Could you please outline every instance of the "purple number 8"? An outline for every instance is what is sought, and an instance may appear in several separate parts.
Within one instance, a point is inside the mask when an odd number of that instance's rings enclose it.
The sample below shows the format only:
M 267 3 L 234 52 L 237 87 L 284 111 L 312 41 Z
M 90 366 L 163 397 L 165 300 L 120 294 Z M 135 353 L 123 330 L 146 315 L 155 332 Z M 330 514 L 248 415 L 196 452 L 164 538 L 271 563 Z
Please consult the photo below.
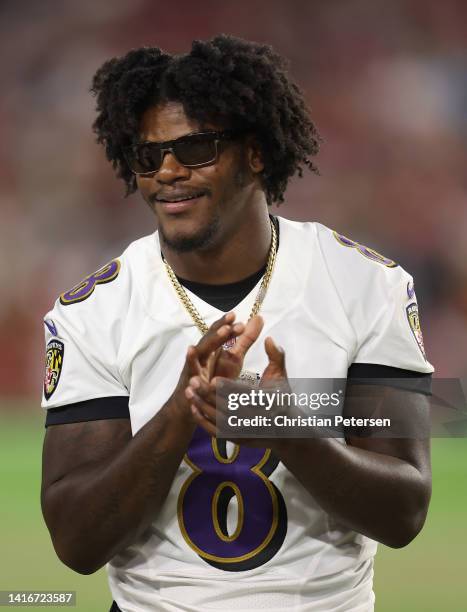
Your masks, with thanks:
M 374 250 L 348 238 L 334 231 L 333 234 L 337 241 L 344 246 L 352 248 L 356 248 L 356 250 L 364 256 L 371 260 L 391 268 L 399 266 L 396 262 L 386 257 Z
M 284 541 L 287 529 L 287 513 L 285 503 L 280 492 L 268 477 L 279 463 L 269 449 L 236 446 L 232 456 L 228 458 L 225 449 L 220 450 L 224 441 L 209 437 L 201 428 L 197 427 L 184 461 L 194 470 L 181 487 L 178 503 L 178 517 L 180 529 L 187 544 L 205 561 L 216 568 L 228 571 L 245 571 L 261 566 L 275 555 Z M 227 528 L 229 503 L 235 495 L 237 502 L 237 516 L 236 527 L 231 534 Z
M 92 274 L 87 276 L 77 285 L 70 290 L 60 295 L 60 302 L 64 305 L 68 305 L 82 301 L 88 298 L 93 292 L 96 285 L 112 282 L 118 276 L 120 269 L 120 263 L 118 260 L 114 260 Z

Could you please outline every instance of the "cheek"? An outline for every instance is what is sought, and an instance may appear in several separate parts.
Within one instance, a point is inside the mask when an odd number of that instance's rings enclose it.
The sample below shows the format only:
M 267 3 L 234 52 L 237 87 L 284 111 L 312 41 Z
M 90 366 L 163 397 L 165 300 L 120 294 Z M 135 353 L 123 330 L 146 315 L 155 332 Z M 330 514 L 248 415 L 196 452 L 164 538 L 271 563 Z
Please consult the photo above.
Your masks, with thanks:
M 151 185 L 152 183 L 152 179 L 148 177 L 137 177 L 136 180 L 137 187 L 142 196 L 146 201 L 148 199 L 147 198 L 152 191 Z
M 204 180 L 209 186 L 214 197 L 224 199 L 223 195 L 229 195 L 238 190 L 239 187 L 243 186 L 245 178 L 245 167 L 237 158 L 232 155 L 214 165 L 205 168 L 199 169 L 200 175 L 202 174 Z

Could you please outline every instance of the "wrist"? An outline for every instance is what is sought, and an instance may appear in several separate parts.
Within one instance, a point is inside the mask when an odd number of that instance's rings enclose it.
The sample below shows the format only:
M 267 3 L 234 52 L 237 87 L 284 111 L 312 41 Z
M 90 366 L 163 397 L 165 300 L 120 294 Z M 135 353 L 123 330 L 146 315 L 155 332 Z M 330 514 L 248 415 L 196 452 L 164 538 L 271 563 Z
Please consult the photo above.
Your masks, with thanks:
M 165 405 L 169 415 L 181 421 L 188 422 L 192 425 L 193 421 L 190 403 L 187 398 L 180 396 L 180 392 L 176 391 L 167 401 Z

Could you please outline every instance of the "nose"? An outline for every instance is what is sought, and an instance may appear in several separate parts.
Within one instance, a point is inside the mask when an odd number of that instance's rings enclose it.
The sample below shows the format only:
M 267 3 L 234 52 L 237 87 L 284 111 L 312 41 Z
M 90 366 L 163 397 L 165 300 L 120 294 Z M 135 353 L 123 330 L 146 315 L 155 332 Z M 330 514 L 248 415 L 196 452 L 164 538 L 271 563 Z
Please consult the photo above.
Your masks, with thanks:
M 171 184 L 179 180 L 185 180 L 191 177 L 191 170 L 179 163 L 174 154 L 170 151 L 164 151 L 163 154 L 162 164 L 159 170 L 156 174 L 156 180 L 162 184 Z

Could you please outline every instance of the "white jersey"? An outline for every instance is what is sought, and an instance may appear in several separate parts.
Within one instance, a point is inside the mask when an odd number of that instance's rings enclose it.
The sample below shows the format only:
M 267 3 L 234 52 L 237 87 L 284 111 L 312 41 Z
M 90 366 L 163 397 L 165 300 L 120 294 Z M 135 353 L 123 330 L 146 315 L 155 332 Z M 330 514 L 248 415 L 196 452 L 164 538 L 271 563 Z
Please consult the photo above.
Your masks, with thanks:
M 163 611 L 238 610 L 366 612 L 373 609 L 372 573 L 376 542 L 339 524 L 323 510 L 283 464 L 274 459 L 267 449 L 241 447 L 230 461 L 222 460 L 217 443 L 198 428 L 162 509 L 144 536 L 107 564 L 112 595 L 123 612 Z M 263 339 L 270 334 L 285 350 L 288 375 L 292 378 L 346 378 L 350 364 L 379 364 L 428 374 L 433 370 L 424 353 L 411 276 L 391 261 L 317 223 L 299 223 L 280 218 L 280 241 L 274 272 L 261 309 L 265 324 L 261 336 L 246 356 L 245 369 L 261 373 L 267 364 Z M 161 259 L 158 232 L 132 243 L 121 256 L 65 294 L 46 317 L 47 364 L 43 407 L 48 409 L 99 398 L 116 397 L 128 402 L 133 435 L 158 412 L 176 387 L 188 345 L 198 343 L 201 334 L 178 299 Z M 241 529 L 228 539 L 219 532 L 213 493 L 223 481 L 235 482 L 243 501 Z M 187 290 L 190 298 L 208 325 L 224 314 Z M 235 307 L 238 322 L 248 320 L 260 283 Z M 234 495 L 229 506 L 227 522 L 237 518 Z

